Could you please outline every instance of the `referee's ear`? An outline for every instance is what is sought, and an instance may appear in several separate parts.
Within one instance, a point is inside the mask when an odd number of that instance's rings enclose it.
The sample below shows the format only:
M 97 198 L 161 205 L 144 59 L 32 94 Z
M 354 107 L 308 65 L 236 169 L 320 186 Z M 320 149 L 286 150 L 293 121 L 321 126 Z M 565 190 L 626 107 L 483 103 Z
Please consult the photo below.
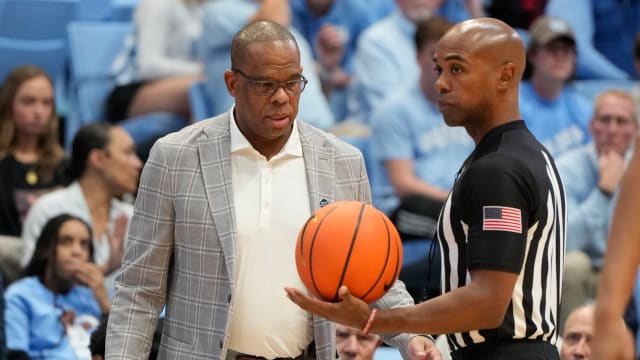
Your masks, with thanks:
M 510 87 L 518 84 L 518 80 L 516 76 L 516 68 L 515 64 L 511 62 L 507 62 L 500 66 L 498 74 L 499 77 L 497 85 L 499 90 L 505 90 Z

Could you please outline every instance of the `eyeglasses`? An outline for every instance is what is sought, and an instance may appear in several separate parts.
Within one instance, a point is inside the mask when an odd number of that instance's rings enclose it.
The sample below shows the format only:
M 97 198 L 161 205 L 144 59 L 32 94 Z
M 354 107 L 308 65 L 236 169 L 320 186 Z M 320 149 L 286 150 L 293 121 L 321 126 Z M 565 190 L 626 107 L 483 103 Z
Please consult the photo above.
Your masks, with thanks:
M 232 68 L 231 71 L 239 74 L 249 81 L 257 95 L 262 96 L 267 96 L 269 97 L 274 95 L 281 86 L 288 95 L 298 95 L 304 90 L 308 81 L 303 75 L 300 75 L 300 79 L 284 81 L 280 82 L 271 80 L 258 80 L 247 75 L 243 72 L 241 70 Z

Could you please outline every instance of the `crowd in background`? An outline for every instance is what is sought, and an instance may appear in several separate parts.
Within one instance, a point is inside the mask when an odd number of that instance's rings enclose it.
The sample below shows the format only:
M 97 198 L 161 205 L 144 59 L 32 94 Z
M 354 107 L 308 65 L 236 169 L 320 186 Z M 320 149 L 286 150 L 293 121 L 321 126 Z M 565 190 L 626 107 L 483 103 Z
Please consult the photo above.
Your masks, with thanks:
M 232 36 L 251 21 L 270 20 L 288 27 L 297 40 L 307 85 L 301 99 L 298 117 L 359 147 L 364 154 L 372 188 L 373 204 L 389 215 L 402 235 L 406 256 L 401 278 L 417 302 L 439 293 L 439 259 L 432 229 L 462 162 L 473 150 L 473 143 L 461 128 L 448 128 L 437 108 L 433 52 L 438 39 L 455 23 L 472 17 L 497 17 L 518 30 L 527 48 L 526 78 L 520 88 L 520 111 L 527 126 L 554 157 L 565 185 L 567 201 L 567 249 L 559 328 L 563 341 L 561 360 L 572 358 L 565 346 L 588 356 L 588 341 L 570 331 L 579 318 L 589 324 L 598 275 L 601 269 L 618 188 L 639 132 L 639 87 L 634 83 L 640 75 L 640 1 L 522 0 L 140 0 L 131 17 L 133 29 L 112 66 L 114 85 L 103 105 L 105 117 L 83 126 L 75 133 L 65 133 L 60 120 L 69 121 L 56 106 L 56 77 L 27 62 L 9 72 L 0 91 L 0 281 L 5 288 L 0 320 L 0 360 L 4 352 L 12 358 L 67 357 L 91 359 L 90 334 L 107 315 L 139 180 L 145 159 L 131 133 L 118 123 L 159 111 L 181 117 L 186 125 L 202 120 L 194 117 L 189 92 L 194 82 L 204 84 L 213 115 L 227 111 L 234 104 L 222 75 L 230 67 Z M 342 357 L 370 359 L 381 341 L 378 337 L 352 334 L 355 330 L 339 327 L 337 337 Z M 586 80 L 602 82 L 598 97 L 586 96 L 573 83 Z M 632 300 L 625 320 L 635 335 L 640 321 L 640 309 Z M 262 80 L 235 70 L 251 82 Z M 61 139 L 72 139 L 67 150 Z

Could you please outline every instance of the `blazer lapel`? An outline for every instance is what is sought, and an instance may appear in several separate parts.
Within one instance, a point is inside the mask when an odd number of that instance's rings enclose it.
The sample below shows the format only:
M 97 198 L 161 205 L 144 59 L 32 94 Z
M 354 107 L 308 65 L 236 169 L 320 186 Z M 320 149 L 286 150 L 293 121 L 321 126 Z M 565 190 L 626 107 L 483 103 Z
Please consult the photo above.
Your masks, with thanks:
M 211 120 L 210 126 L 205 127 L 198 143 L 198 150 L 205 191 L 210 205 L 210 209 L 225 259 L 226 266 L 229 272 L 229 279 L 233 282 L 233 270 L 236 256 L 235 247 L 236 226 L 231 173 L 229 118 L 228 112 Z
M 333 158 L 333 149 L 322 146 L 322 138 L 316 135 L 306 127 L 304 123 L 299 122 L 298 127 L 300 135 L 303 155 L 306 170 L 309 193 L 309 197 L 311 204 L 311 213 L 325 205 L 334 201 L 335 195 L 335 169 Z

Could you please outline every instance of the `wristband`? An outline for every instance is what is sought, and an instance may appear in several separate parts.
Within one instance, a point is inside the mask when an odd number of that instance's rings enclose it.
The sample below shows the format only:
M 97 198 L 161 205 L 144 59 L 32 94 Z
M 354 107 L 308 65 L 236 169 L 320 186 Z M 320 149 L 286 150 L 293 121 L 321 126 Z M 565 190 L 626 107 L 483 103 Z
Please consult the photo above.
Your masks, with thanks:
M 368 335 L 368 333 L 372 325 L 376 315 L 377 311 L 377 309 L 372 309 L 372 310 L 364 327 L 362 330 L 362 332 L 364 335 Z

